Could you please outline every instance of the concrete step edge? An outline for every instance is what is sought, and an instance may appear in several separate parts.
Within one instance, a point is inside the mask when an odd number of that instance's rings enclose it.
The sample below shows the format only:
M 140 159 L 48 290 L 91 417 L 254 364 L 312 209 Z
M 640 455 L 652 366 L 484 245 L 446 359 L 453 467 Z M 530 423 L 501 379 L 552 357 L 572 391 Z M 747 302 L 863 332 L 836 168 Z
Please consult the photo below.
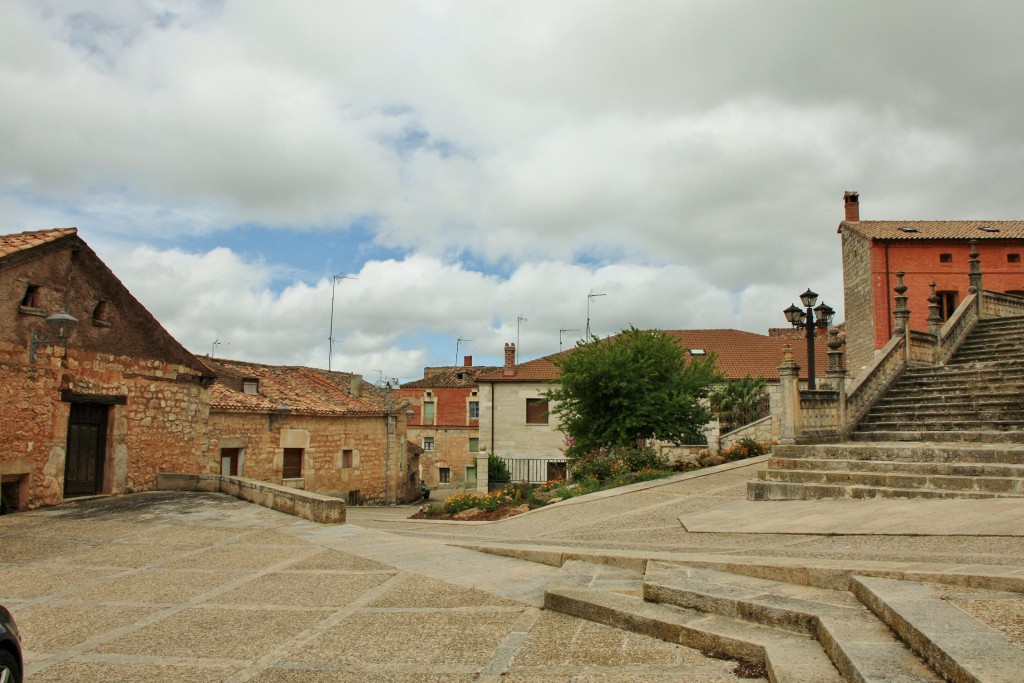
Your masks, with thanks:
M 937 596 L 931 588 L 916 582 L 854 575 L 851 579 L 851 588 L 857 597 L 946 679 L 955 683 L 1018 683 L 1024 670 L 1024 651 L 1011 642 L 1000 632 L 980 622 Z

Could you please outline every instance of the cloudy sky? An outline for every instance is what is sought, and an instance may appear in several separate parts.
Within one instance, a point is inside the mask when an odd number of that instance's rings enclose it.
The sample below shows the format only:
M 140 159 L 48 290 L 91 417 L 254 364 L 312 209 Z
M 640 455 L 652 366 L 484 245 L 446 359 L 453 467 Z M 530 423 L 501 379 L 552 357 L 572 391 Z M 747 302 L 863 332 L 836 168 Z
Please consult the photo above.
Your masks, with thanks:
M 4 0 L 0 32 L 0 228 L 5 232 L 73 225 L 143 303 L 193 352 L 248 360 L 326 367 L 334 279 L 334 369 L 414 379 L 425 365 L 451 364 L 469 354 L 479 363 L 500 363 L 504 343 L 520 338 L 521 361 L 553 352 L 583 335 L 589 294 L 592 331 L 603 336 L 625 327 L 734 328 L 763 333 L 784 323 L 781 311 L 809 286 L 842 313 L 839 224 L 844 190 L 860 190 L 863 219 L 1022 218 L 1024 9 L 1020 2 L 681 0 L 288 0 Z

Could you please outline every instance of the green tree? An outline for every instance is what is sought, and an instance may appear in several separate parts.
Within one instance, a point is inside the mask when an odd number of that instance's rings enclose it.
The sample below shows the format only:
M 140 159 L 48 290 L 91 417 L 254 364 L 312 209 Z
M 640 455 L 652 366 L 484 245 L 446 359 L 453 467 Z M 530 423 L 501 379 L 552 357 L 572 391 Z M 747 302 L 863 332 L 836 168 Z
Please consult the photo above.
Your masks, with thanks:
M 702 433 L 712 414 L 704 400 L 711 387 L 724 379 L 716 368 L 714 356 L 689 357 L 676 338 L 658 330 L 640 330 L 632 327 L 613 337 L 601 341 L 595 337 L 589 342 L 579 342 L 575 350 L 557 359 L 555 363 L 561 370 L 560 385 L 547 393 L 562 430 L 568 435 L 566 455 L 571 462 L 578 457 L 604 449 L 637 447 L 650 438 L 677 444 Z
M 746 376 L 744 379 L 728 381 L 714 387 L 708 395 L 712 411 L 716 413 L 725 431 L 737 428 L 761 418 L 768 414 L 768 404 L 769 400 L 766 382 L 763 378 Z

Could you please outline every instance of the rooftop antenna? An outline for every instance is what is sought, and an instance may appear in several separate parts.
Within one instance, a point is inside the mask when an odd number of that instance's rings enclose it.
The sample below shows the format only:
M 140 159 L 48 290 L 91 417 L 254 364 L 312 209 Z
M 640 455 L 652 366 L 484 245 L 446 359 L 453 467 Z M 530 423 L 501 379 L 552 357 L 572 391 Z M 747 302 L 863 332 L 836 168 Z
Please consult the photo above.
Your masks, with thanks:
M 333 345 L 335 341 L 333 335 L 333 330 L 335 303 L 335 291 L 336 285 L 340 280 L 347 279 L 356 280 L 356 277 L 343 274 L 334 274 L 332 277 L 332 293 L 329 338 L 328 370 L 332 370 Z
M 520 337 L 520 327 L 521 323 L 527 322 L 527 318 L 521 314 L 517 318 L 517 328 L 516 351 L 516 365 L 519 361 Z
M 218 337 L 212 342 L 210 358 L 215 358 L 215 351 L 218 345 L 230 345 L 230 342 L 221 342 Z
M 559 351 L 562 352 L 563 340 L 563 333 L 567 332 L 571 332 L 580 331 L 580 328 L 561 328 L 559 331 Z
M 378 379 L 376 384 L 379 386 L 383 380 L 383 374 L 382 370 L 378 369 L 374 370 L 371 370 L 371 372 L 375 372 L 374 371 L 378 372 Z
M 459 337 L 457 340 L 456 348 L 455 365 L 459 365 L 459 351 L 460 345 L 464 342 L 469 342 L 475 340 Z
M 590 309 L 590 303 L 593 298 L 607 295 L 604 293 L 595 293 L 592 289 L 587 298 L 587 309 L 586 332 L 586 341 L 589 342 L 591 338 Z

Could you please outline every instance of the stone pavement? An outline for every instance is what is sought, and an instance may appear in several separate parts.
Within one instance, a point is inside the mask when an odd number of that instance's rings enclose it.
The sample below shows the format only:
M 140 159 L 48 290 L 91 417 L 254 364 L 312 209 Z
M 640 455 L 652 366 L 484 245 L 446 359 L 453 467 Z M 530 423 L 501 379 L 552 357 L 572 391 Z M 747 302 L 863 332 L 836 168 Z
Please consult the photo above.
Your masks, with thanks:
M 430 540 L 365 529 L 357 525 L 321 526 L 218 494 L 163 492 L 93 500 L 0 517 L 0 601 L 12 609 L 22 629 L 30 682 L 125 681 L 440 681 L 691 681 L 712 683 L 736 680 L 734 662 L 710 658 L 694 650 L 539 608 L 545 587 L 557 571 L 554 567 L 478 553 Z

